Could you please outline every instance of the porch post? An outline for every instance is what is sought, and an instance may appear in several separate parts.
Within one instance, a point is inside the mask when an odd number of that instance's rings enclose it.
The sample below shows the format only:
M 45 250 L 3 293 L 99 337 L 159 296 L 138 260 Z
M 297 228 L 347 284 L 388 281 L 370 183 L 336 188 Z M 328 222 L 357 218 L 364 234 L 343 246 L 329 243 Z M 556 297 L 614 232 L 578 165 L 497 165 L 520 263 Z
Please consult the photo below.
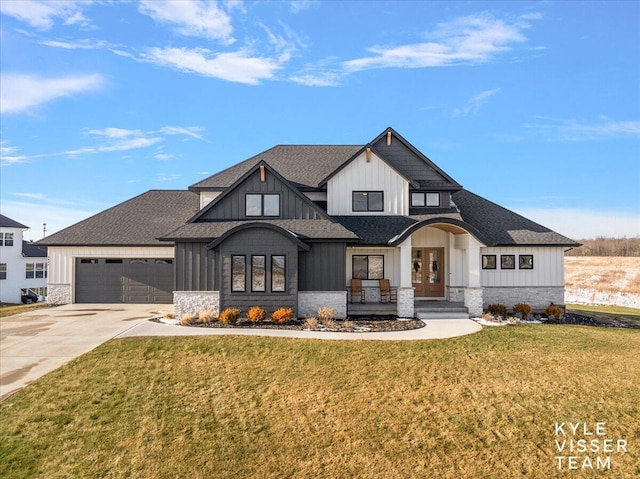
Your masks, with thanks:
M 414 291 L 412 286 L 411 273 L 411 262 L 412 246 L 411 235 L 400 244 L 400 284 L 398 288 L 397 311 L 398 316 L 404 318 L 414 318 Z
M 467 279 L 467 286 L 464 291 L 464 303 L 468 310 L 470 315 L 477 317 L 482 316 L 483 304 L 483 292 L 480 280 L 480 248 L 481 244 L 474 238 L 468 234 L 466 253 L 468 278 Z

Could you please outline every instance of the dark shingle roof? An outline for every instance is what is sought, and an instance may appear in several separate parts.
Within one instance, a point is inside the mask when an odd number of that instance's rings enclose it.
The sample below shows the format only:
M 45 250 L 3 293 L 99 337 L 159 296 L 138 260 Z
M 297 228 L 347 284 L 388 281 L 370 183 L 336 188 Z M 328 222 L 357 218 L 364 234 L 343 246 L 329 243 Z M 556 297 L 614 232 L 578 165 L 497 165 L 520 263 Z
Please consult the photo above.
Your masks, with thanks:
M 333 218 L 349 230 L 353 232 L 361 239 L 360 244 L 377 245 L 387 245 L 390 239 L 399 234 L 408 227 L 415 223 L 415 220 L 405 216 L 393 216 L 386 215 L 382 216 L 333 216 Z
M 40 240 L 38 243 L 51 246 L 89 245 L 105 245 L 120 246 L 129 245 L 154 246 L 167 245 L 156 239 L 183 224 L 199 210 L 199 198 L 196 193 L 185 191 L 151 190 Z
M 264 161 L 296 187 L 304 190 L 317 188 L 319 183 L 360 150 L 363 146 L 353 145 L 278 145 L 191 186 L 191 190 L 212 189 L 222 189 L 231 185 L 260 161 Z
M 466 190 L 462 190 L 452 194 L 452 199 L 459 209 L 463 221 L 478 229 L 493 246 L 524 245 L 552 246 L 579 246 L 580 244 L 535 222 Z
M 26 226 L 8 217 L 1 214 L 0 215 L 0 227 L 13 228 L 28 229 L 28 226 Z
M 22 255 L 25 257 L 47 257 L 47 247 L 45 246 L 35 244 L 27 241 L 23 241 L 22 246 Z
M 235 227 L 246 224 L 265 223 L 280 227 L 293 233 L 301 239 L 332 239 L 355 240 L 359 239 L 356 235 L 338 223 L 327 220 L 295 219 L 280 219 L 266 220 L 254 220 L 224 221 L 191 223 L 183 225 L 173 231 L 162 236 L 164 241 L 192 240 L 210 240 L 221 236 Z

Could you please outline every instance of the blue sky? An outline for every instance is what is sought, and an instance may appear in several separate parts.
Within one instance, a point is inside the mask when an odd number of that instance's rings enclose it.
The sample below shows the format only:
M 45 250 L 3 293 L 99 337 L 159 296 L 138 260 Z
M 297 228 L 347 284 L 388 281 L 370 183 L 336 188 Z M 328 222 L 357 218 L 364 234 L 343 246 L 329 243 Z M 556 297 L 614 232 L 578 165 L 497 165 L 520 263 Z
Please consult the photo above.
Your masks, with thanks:
M 440 2 L 317 2 L 313 1 L 265 2 L 235 1 L 208 2 L 4 1 L 0 4 L 1 213 L 30 226 L 27 239 L 42 238 L 42 222 L 51 233 L 149 189 L 183 189 L 209 175 L 278 144 L 365 144 L 390 125 L 466 188 L 573 238 L 640 235 L 640 2 Z

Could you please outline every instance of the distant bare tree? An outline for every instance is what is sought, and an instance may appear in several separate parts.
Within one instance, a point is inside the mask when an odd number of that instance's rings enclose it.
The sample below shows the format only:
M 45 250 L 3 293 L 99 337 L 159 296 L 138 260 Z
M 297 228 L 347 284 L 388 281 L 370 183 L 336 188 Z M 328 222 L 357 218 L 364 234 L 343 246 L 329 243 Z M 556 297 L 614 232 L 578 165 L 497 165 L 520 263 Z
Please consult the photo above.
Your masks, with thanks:
M 632 257 L 640 257 L 640 237 L 628 238 L 617 238 L 597 237 L 594 239 L 577 240 L 583 246 L 575 248 L 566 253 L 567 256 L 609 256 Z

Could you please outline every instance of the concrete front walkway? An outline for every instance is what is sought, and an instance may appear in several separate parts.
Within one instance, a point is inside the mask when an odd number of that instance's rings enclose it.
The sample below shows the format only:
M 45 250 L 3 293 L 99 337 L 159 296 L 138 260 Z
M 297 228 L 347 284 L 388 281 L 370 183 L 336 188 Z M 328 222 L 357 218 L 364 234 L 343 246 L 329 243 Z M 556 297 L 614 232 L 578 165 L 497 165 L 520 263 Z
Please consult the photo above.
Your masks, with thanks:
M 151 317 L 157 316 L 159 312 L 173 309 L 171 305 L 144 305 L 82 304 L 75 304 L 33 311 L 0 318 L 0 400 L 34 380 L 56 369 L 72 359 L 93 349 L 106 341 Z
M 218 335 L 259 336 L 316 339 L 349 340 L 421 340 L 450 338 L 474 333 L 479 331 L 483 328 L 477 323 L 469 319 L 436 319 L 425 321 L 426 327 L 405 331 L 381 332 L 366 332 L 362 333 L 348 332 L 343 333 L 337 332 L 307 331 L 292 330 L 225 328 L 212 328 L 188 327 L 150 322 L 144 322 L 140 323 L 117 336 L 119 338 L 141 336 L 185 336 Z

